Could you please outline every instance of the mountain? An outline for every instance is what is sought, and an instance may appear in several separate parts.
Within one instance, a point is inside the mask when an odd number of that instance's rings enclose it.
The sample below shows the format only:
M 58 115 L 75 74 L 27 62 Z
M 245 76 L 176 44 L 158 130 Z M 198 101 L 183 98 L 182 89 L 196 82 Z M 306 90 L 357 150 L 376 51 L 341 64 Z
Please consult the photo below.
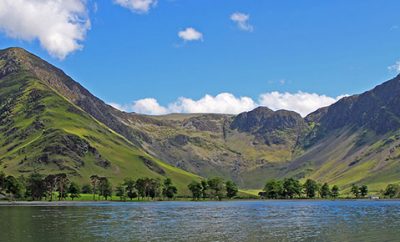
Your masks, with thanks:
M 343 98 L 336 103 L 328 107 L 320 109 L 304 118 L 313 128 L 308 134 L 303 143 L 305 152 L 293 161 L 282 174 L 295 174 L 301 177 L 308 176 L 340 185 L 347 188 L 353 183 L 363 183 L 370 184 L 371 189 L 379 190 L 389 183 L 398 183 L 400 179 L 400 75 L 362 94 Z
M 207 114 L 178 114 L 162 116 L 145 116 L 136 114 L 131 116 L 130 128 L 143 132 L 146 139 L 138 139 L 142 146 L 156 156 L 173 165 L 206 177 L 217 175 L 231 178 L 244 188 L 261 188 L 267 179 L 275 178 L 296 177 L 301 179 L 314 178 L 321 182 L 327 182 L 340 185 L 344 189 L 348 189 L 353 183 L 368 184 L 373 191 L 377 191 L 390 183 L 400 183 L 400 76 L 397 77 L 363 94 L 346 97 L 331 106 L 322 108 L 303 118 L 297 113 L 284 110 L 273 111 L 266 107 L 259 107 L 254 110 L 237 115 Z
M 110 177 L 116 183 L 124 177 L 133 176 L 172 177 L 184 191 L 189 181 L 203 177 L 221 176 L 235 181 L 243 188 L 261 188 L 267 179 L 275 178 L 294 177 L 302 179 L 311 178 L 338 185 L 347 190 L 353 183 L 369 185 L 372 191 L 377 191 L 390 183 L 399 183 L 400 176 L 400 76 L 362 94 L 346 97 L 328 107 L 321 108 L 303 118 L 296 112 L 281 110 L 274 111 L 264 106 L 237 115 L 217 114 L 176 114 L 153 116 L 122 112 L 106 104 L 69 77 L 64 72 L 25 50 L 16 47 L 0 51 L 0 169 L 4 169 L 7 173 L 22 174 L 38 171 L 48 173 L 64 171 L 72 175 L 77 181 L 84 182 L 92 174 L 96 173 Z
M 166 164 L 150 155 L 132 141 L 132 135 L 127 127 L 117 119 L 124 114 L 103 103 L 89 92 L 58 69 L 37 57 L 20 48 L 10 48 L 0 51 L 0 166 L 6 173 L 15 174 L 25 174 L 37 171 L 45 174 L 60 172 L 64 172 L 70 175 L 72 179 L 82 183 L 87 182 L 90 175 L 97 174 L 109 177 L 114 182 L 121 182 L 124 177 L 171 177 L 183 192 L 189 182 L 199 177 Z

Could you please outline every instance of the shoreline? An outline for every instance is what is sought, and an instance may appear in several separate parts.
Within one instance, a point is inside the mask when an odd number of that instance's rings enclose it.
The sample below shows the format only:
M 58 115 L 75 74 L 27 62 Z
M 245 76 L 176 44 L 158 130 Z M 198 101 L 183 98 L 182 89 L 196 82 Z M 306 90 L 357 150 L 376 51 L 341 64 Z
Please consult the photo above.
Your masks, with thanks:
M 238 199 L 217 201 L 213 200 L 204 200 L 199 201 L 185 200 L 145 201 L 118 201 L 114 200 L 104 201 L 51 201 L 12 201 L 14 202 L 6 201 L 0 201 L 0 207 L 15 206 L 44 206 L 42 207 L 51 206 L 71 206 L 85 204 L 100 204 L 98 205 L 107 204 L 126 204 L 149 203 L 171 203 L 175 202 L 188 203 L 203 203 L 214 202 L 218 203 L 223 202 L 323 202 L 321 201 L 330 202 L 365 202 L 369 201 L 378 202 L 386 202 L 391 201 L 396 202 L 400 202 L 400 198 L 395 199 L 334 199 L 336 200 L 328 199 L 272 199 L 263 199 L 265 200 L 257 199 Z

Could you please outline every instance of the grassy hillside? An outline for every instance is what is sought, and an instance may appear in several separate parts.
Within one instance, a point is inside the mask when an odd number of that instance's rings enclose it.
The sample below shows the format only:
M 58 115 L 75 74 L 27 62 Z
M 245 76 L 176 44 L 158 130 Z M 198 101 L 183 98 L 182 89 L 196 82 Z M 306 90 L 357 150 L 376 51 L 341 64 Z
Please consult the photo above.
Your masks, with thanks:
M 1 112 L 0 133 L 0 166 L 6 173 L 15 175 L 29 173 L 34 171 L 46 174 L 61 172 L 69 174 L 72 179 L 81 183 L 87 183 L 91 174 L 97 174 L 109 177 L 113 183 L 121 182 L 124 177 L 171 177 L 181 191 L 186 192 L 186 186 L 190 181 L 199 179 L 199 177 L 166 164 L 150 156 L 135 146 L 125 138 L 111 130 L 60 95 L 54 90 L 33 77 L 28 73 L 20 72 L 16 74 L 10 74 L 0 80 L 0 108 Z
M 400 183 L 400 76 L 362 94 L 347 97 L 328 107 L 322 108 L 304 118 L 294 112 L 282 110 L 274 111 L 264 106 L 238 115 L 214 114 L 173 114 L 161 116 L 153 116 L 122 112 L 106 104 L 68 76 L 61 70 L 22 49 L 12 48 L 0 52 L 0 168 L 11 174 L 23 174 L 35 171 L 46 173 L 65 172 L 81 183 L 88 181 L 88 177 L 95 173 L 109 177 L 115 184 L 125 177 L 171 177 L 182 191 L 186 191 L 186 186 L 192 179 L 201 179 L 193 173 L 206 178 L 217 176 L 233 180 L 243 189 L 261 189 L 267 179 L 290 177 L 305 179 L 309 178 L 338 185 L 346 191 L 353 183 L 369 185 L 372 191 L 383 189 L 387 183 Z
M 400 130 L 393 131 L 383 135 L 378 135 L 373 131 L 365 129 L 354 130 L 348 127 L 334 131 L 323 139 L 316 145 L 307 150 L 304 155 L 295 160 L 280 175 L 293 176 L 300 178 L 312 178 L 320 181 L 338 185 L 345 191 L 349 191 L 352 184 L 368 184 L 371 192 L 378 192 L 386 187 L 387 184 L 394 183 L 400 184 Z

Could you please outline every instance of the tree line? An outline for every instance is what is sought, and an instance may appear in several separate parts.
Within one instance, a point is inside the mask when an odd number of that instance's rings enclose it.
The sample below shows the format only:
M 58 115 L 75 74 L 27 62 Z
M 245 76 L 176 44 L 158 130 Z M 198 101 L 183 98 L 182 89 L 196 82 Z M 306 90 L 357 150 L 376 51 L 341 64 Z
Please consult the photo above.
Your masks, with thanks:
M 91 194 L 93 200 L 107 200 L 114 195 L 120 198 L 120 200 L 147 199 L 172 199 L 176 197 L 178 190 L 169 177 L 163 180 L 145 177 L 136 179 L 128 178 L 114 188 L 108 178 L 96 175 L 91 176 L 88 183 L 82 186 L 70 180 L 65 173 L 45 175 L 37 173 L 33 173 L 26 177 L 24 176 L 15 177 L 11 175 L 6 176 L 3 172 L 0 172 L 0 195 L 4 195 L 11 200 L 32 200 L 39 201 L 45 199 L 49 201 L 57 200 L 61 201 L 69 198 L 73 200 L 80 197 L 83 194 Z M 336 198 L 340 196 L 340 191 L 337 185 L 330 186 L 327 182 L 322 184 L 314 180 L 308 179 L 302 184 L 299 180 L 292 178 L 286 178 L 282 180 L 275 179 L 267 181 L 263 190 L 259 194 L 260 198 L 275 199 L 314 198 L 318 197 L 323 198 Z M 224 198 L 232 199 L 238 196 L 238 187 L 233 181 L 224 181 L 221 177 L 210 178 L 199 181 L 193 181 L 187 186 L 192 195 L 192 200 L 209 199 L 221 200 Z M 388 184 L 386 188 L 380 192 L 383 197 L 390 198 L 400 198 L 400 185 L 396 184 Z M 368 186 L 353 184 L 350 189 L 351 194 L 356 198 L 365 198 L 368 194 Z
M 27 178 L 20 176 L 17 178 L 11 175 L 7 176 L 2 172 L 0 172 L 0 194 L 5 194 L 11 200 L 27 200 L 40 201 L 44 199 L 51 201 L 56 199 L 60 201 L 70 198 L 73 200 L 80 197 L 83 194 L 92 194 L 93 201 L 101 199 L 107 200 L 114 194 L 122 200 L 130 199 L 131 200 L 135 198 L 140 199 L 162 199 L 164 198 L 171 199 L 175 197 L 178 191 L 169 177 L 164 180 L 144 177 L 136 180 L 129 178 L 125 179 L 123 183 L 118 184 L 114 189 L 110 181 L 107 177 L 102 177 L 97 175 L 93 175 L 89 178 L 90 183 L 81 186 L 68 178 L 67 174 L 63 173 L 46 175 L 35 173 L 30 174 Z
M 222 178 L 217 177 L 206 180 L 206 179 L 199 182 L 197 181 L 193 181 L 188 185 L 188 189 L 191 191 L 193 200 L 207 199 L 209 198 L 217 200 L 221 200 L 225 197 L 231 199 L 237 196 L 238 190 L 238 186 L 234 182 L 230 181 L 224 181 Z
M 303 198 L 307 198 L 312 199 L 318 197 L 326 199 L 327 198 L 332 198 L 334 199 L 340 197 L 340 188 L 336 185 L 331 186 L 327 183 L 322 184 L 312 179 L 307 179 L 303 184 L 298 180 L 294 178 L 286 178 L 282 180 L 278 180 L 274 179 L 267 181 L 263 191 L 259 193 L 260 198 L 275 199 L 286 199 Z M 365 184 L 360 187 L 356 185 L 352 185 L 351 191 L 356 198 L 365 197 L 368 193 L 368 188 Z
M 6 176 L 3 172 L 0 172 L 0 193 L 6 194 L 10 200 L 32 200 L 39 201 L 45 198 L 50 201 L 53 201 L 54 199 L 63 200 L 68 197 L 74 199 L 80 196 L 80 188 L 78 184 L 70 181 L 68 177 L 65 173 L 53 174 L 47 176 L 37 173 L 31 173 L 28 177 L 20 176 L 17 178 L 11 175 Z

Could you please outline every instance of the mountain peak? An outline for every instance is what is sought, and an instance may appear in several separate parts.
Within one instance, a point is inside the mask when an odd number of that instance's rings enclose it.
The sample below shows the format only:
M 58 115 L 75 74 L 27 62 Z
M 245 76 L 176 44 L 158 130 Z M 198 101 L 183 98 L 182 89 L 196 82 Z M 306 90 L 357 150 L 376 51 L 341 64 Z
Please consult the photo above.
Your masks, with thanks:
M 14 61 L 19 63 L 30 58 L 34 57 L 38 58 L 36 56 L 24 49 L 19 47 L 12 47 L 1 50 L 0 51 L 0 59 L 7 61 Z

